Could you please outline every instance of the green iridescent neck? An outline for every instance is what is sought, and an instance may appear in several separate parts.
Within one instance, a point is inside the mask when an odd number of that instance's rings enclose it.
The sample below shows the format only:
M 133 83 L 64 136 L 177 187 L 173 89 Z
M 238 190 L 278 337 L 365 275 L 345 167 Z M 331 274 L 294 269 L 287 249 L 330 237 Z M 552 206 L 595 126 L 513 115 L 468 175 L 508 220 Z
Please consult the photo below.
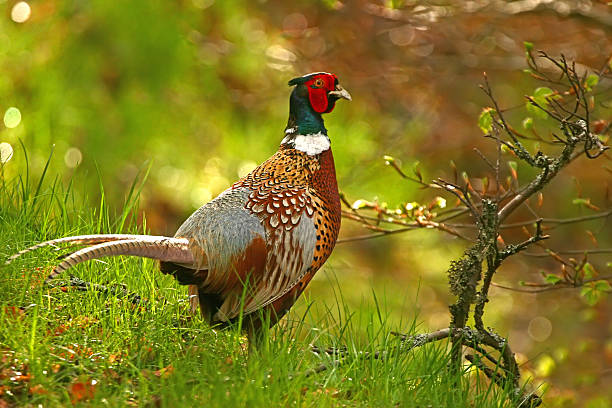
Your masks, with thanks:
M 320 113 L 315 112 L 312 108 L 308 99 L 307 90 L 302 86 L 298 86 L 293 91 L 290 98 L 290 110 L 289 117 L 285 133 L 299 134 L 304 135 L 321 133 L 326 135 L 327 131 L 324 125 L 323 119 Z

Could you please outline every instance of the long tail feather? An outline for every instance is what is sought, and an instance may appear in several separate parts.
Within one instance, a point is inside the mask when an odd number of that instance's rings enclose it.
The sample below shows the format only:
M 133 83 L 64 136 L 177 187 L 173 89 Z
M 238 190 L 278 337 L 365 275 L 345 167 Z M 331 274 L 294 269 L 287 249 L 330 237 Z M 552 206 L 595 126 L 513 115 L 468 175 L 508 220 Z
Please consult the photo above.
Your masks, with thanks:
M 52 280 L 64 271 L 80 263 L 90 260 L 104 257 L 122 255 L 127 255 L 151 258 L 167 262 L 174 262 L 180 264 L 190 264 L 194 262 L 193 256 L 189 247 L 189 240 L 182 238 L 175 238 L 156 236 L 142 236 L 137 239 L 130 239 L 100 243 L 100 244 L 81 249 L 69 255 L 58 265 L 54 269 L 48 277 L 47 281 Z
M 93 245 L 111 241 L 130 240 L 136 240 L 146 238 L 165 238 L 160 236 L 137 235 L 125 234 L 99 234 L 97 235 L 86 235 L 66 237 L 43 242 L 22 250 L 11 256 L 7 259 L 4 265 L 8 265 L 22 255 L 40 248 L 47 246 L 55 246 L 60 244 L 69 243 L 80 245 Z

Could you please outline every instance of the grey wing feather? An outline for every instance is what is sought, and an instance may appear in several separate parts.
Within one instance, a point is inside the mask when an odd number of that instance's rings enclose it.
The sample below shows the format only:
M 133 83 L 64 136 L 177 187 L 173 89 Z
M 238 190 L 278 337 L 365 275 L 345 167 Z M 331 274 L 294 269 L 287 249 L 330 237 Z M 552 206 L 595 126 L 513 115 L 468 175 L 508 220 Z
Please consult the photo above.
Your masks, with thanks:
M 233 257 L 243 251 L 254 238 L 258 236 L 265 240 L 266 233 L 260 219 L 244 207 L 251 191 L 243 187 L 235 189 L 228 189 L 211 201 L 194 212 L 181 226 L 174 237 L 189 239 L 194 257 L 193 269 L 208 269 L 212 275 L 221 272 L 230 270 Z

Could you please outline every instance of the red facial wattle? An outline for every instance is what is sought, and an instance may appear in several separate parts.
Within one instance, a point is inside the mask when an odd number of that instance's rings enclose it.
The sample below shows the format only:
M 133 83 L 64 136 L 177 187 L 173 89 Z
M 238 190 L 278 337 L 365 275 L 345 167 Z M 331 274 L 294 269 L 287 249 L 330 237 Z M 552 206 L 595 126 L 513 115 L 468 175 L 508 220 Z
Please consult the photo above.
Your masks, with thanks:
M 321 113 L 326 112 L 328 105 L 327 91 L 323 88 L 309 88 L 309 99 L 312 107 L 316 112 Z
M 311 79 L 305 83 L 309 93 L 309 100 L 312 107 L 317 113 L 328 113 L 332 111 L 336 103 L 330 103 L 328 99 L 328 92 L 334 90 L 337 79 L 332 73 L 328 75 L 320 75 Z

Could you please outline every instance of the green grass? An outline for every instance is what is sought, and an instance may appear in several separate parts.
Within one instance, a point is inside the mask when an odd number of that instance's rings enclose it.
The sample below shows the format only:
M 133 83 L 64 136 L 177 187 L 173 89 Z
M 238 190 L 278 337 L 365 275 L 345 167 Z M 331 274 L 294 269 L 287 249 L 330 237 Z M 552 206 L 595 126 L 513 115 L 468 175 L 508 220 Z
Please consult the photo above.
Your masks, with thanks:
M 267 346 L 248 356 L 245 337 L 236 329 L 216 330 L 189 313 L 186 289 L 156 270 L 155 263 L 149 260 L 120 257 L 80 265 L 70 272 L 82 279 L 111 286 L 124 284 L 127 290 L 142 296 L 142 303 L 135 305 L 126 298 L 93 290 L 83 291 L 50 287 L 42 282 L 57 258 L 55 249 L 44 249 L 20 258 L 9 266 L 0 268 L 0 406 L 68 406 L 72 404 L 87 406 L 235 406 L 264 407 L 292 406 L 443 407 L 509 407 L 506 393 L 485 381 L 467 366 L 464 375 L 457 377 L 447 371 L 448 356 L 446 343 L 432 344 L 406 353 L 397 351 L 398 341 L 390 331 L 410 332 L 416 327 L 416 320 L 411 319 L 398 326 L 389 325 L 385 311 L 386 299 L 372 291 L 372 307 L 365 304 L 357 310 L 349 310 L 338 288 L 335 299 L 315 301 L 303 315 L 289 314 L 271 333 Z M 136 183 L 128 195 L 124 209 L 112 216 L 105 206 L 103 188 L 99 207 L 91 208 L 72 191 L 72 180 L 67 186 L 58 179 L 47 181 L 44 174 L 35 180 L 25 171 L 21 177 L 0 182 L 0 262 L 16 251 L 39 241 L 72 234 L 107 232 L 143 233 L 134 222 L 139 190 Z M 320 356 L 310 352 L 310 343 L 325 347 L 347 347 L 348 353 L 338 364 L 332 356 Z M 390 354 L 384 359 L 365 358 L 363 352 L 386 350 Z M 313 374 L 311 370 L 323 364 L 330 368 Z M 341 283 L 331 281 L 330 285 L 341 288 Z

